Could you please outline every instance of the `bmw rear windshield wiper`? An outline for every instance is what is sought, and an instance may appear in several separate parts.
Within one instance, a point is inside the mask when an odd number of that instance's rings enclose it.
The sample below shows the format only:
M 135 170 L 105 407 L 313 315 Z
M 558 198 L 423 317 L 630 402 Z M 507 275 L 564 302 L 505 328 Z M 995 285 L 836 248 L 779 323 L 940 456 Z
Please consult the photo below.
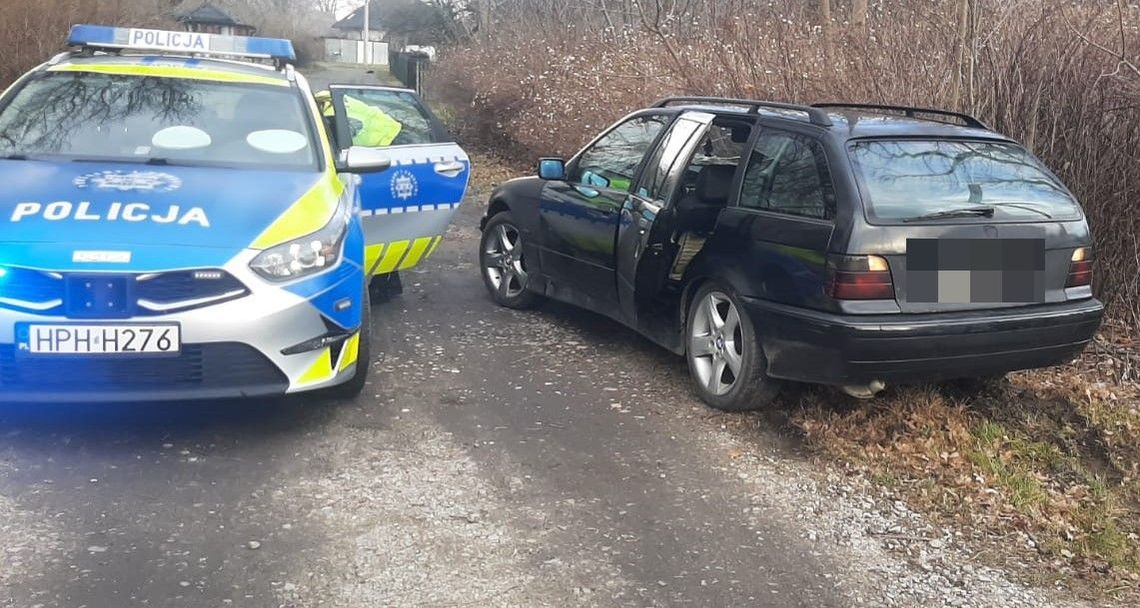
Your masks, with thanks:
M 995 210 L 993 206 L 987 205 L 961 208 L 940 211 L 904 219 L 903 222 L 910 222 L 931 220 L 966 217 L 993 217 Z

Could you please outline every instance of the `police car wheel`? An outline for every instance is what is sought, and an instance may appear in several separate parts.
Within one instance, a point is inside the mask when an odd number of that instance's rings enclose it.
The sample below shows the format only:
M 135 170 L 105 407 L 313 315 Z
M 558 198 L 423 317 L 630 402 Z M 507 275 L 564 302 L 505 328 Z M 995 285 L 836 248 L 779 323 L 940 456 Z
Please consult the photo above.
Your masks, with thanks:
M 389 302 L 393 297 L 403 294 L 402 283 L 400 277 L 399 272 L 395 271 L 387 274 L 374 276 L 371 280 L 369 286 L 370 296 L 374 304 Z
M 501 306 L 517 309 L 526 309 L 535 307 L 545 299 L 542 295 L 529 290 L 528 283 L 527 261 L 524 256 L 522 234 L 509 211 L 503 211 L 492 217 L 485 225 L 480 243 L 480 262 L 481 272 L 485 286 L 494 301 Z
M 362 392 L 366 384 L 371 362 L 370 351 L 372 321 L 371 300 L 368 289 L 364 289 L 363 306 L 357 361 L 354 376 L 345 383 L 329 389 L 335 398 L 354 398 Z

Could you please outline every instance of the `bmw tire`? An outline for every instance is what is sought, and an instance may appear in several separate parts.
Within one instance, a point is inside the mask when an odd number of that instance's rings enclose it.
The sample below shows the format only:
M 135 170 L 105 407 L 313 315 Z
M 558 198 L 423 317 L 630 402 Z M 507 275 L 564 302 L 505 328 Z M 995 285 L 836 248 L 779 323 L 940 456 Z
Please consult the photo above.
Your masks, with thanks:
M 717 282 L 708 282 L 699 288 L 689 307 L 686 329 L 686 357 L 691 377 L 698 395 L 713 408 L 726 411 L 745 411 L 763 408 L 774 400 L 780 389 L 779 383 L 766 375 L 767 361 L 758 340 L 755 327 L 733 291 L 728 287 Z
M 503 211 L 492 217 L 485 225 L 480 243 L 480 267 L 484 283 L 493 300 L 501 306 L 516 309 L 528 309 L 539 305 L 545 297 L 528 289 L 529 276 L 523 250 L 523 239 L 522 234 L 509 211 Z

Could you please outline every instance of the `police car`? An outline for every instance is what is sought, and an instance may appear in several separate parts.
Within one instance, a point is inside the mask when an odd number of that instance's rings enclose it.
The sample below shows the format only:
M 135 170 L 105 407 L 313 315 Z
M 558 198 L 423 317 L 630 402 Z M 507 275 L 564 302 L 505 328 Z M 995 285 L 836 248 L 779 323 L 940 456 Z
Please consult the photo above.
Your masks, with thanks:
M 370 277 L 413 267 L 433 252 L 463 195 L 471 168 L 456 144 L 415 136 L 416 124 L 407 124 L 411 137 L 377 150 L 352 145 L 343 96 L 392 102 L 392 90 L 352 85 L 331 87 L 336 115 L 323 118 L 304 77 L 293 69 L 294 51 L 288 40 L 82 25 L 72 28 L 69 51 L 30 71 L 0 96 L 0 304 L 0 401 L 108 401 L 268 396 L 320 389 L 351 395 L 362 390 L 368 369 L 370 313 L 366 285 Z M 423 123 L 434 120 L 420 110 Z

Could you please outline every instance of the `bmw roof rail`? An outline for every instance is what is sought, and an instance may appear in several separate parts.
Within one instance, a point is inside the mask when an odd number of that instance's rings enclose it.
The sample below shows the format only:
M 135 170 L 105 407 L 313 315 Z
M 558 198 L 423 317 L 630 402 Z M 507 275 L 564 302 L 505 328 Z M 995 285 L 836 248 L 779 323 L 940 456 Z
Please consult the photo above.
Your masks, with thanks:
M 832 126 L 832 122 L 824 110 L 814 107 L 805 105 L 721 97 L 687 96 L 675 96 L 661 99 L 654 103 L 653 107 L 665 108 L 670 105 L 687 103 L 713 105 L 743 106 L 748 109 L 750 113 L 757 114 L 764 110 L 778 110 L 804 113 L 811 124 L 824 127 Z
M 811 107 L 822 109 L 844 109 L 867 110 L 875 112 L 902 112 L 906 117 L 920 120 L 924 119 L 919 114 L 952 118 L 962 121 L 967 127 L 990 130 L 988 126 L 978 119 L 965 113 L 936 109 L 917 107 L 882 104 L 834 103 L 816 103 Z M 948 122 L 944 120 L 926 119 L 941 122 Z

